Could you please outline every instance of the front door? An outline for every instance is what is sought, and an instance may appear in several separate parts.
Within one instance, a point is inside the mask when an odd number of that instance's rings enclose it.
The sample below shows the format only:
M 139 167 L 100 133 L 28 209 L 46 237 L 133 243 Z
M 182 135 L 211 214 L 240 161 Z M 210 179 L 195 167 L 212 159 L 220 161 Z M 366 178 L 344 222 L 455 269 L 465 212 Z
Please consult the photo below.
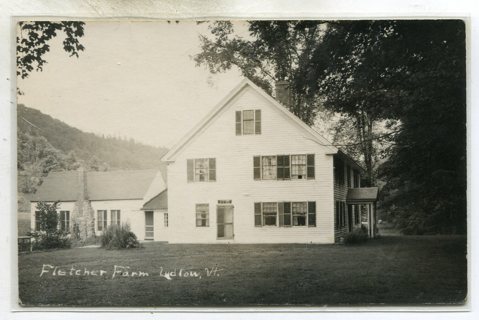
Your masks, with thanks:
M 154 238 L 154 215 L 153 211 L 145 211 L 145 240 L 153 240 Z
M 233 220 L 234 212 L 234 207 L 231 205 L 217 205 L 217 239 L 233 239 L 234 235 L 233 223 L 234 219 Z

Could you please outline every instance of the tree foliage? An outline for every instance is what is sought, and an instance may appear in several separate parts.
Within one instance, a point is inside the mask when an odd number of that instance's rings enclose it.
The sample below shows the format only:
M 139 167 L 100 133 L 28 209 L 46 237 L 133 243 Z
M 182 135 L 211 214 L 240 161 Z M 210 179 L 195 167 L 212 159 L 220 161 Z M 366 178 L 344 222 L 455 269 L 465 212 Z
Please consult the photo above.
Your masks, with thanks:
M 43 70 L 43 65 L 48 62 L 44 58 L 45 53 L 50 52 L 50 46 L 49 42 L 61 32 L 65 35 L 62 45 L 65 52 L 72 56 L 79 57 L 79 52 L 85 49 L 79 40 L 84 34 L 84 22 L 76 21 L 60 21 L 56 22 L 44 21 L 22 21 L 18 23 L 18 28 L 16 40 L 16 49 L 17 75 L 24 79 L 34 70 L 39 71 Z

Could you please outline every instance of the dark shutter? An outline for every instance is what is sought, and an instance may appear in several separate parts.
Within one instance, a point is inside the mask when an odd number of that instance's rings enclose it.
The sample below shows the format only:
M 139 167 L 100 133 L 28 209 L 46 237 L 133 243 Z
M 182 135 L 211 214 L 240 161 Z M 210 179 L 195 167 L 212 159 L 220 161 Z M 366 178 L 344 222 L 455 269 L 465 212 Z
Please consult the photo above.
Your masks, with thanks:
M 283 204 L 284 222 L 284 226 L 291 226 L 291 203 L 289 202 L 284 202 Z
M 308 154 L 307 157 L 307 178 L 310 179 L 314 179 L 315 177 L 315 155 L 313 154 Z
M 255 110 L 255 134 L 261 134 L 261 110 Z
M 278 202 L 278 207 L 279 223 L 279 227 L 285 226 L 284 225 L 284 204 L 280 202 L 279 204 Z
M 254 203 L 254 223 L 255 227 L 261 227 L 262 225 L 261 220 L 261 203 Z
M 187 181 L 190 182 L 194 181 L 194 160 L 192 159 L 188 159 L 187 162 Z
M 280 155 L 278 155 L 277 158 L 277 179 L 280 180 L 284 179 L 283 160 L 284 157 Z
M 236 111 L 236 117 L 235 121 L 236 127 L 236 135 L 241 135 L 242 133 L 242 112 L 240 111 Z
M 215 158 L 209 158 L 209 181 L 216 181 L 216 162 Z
M 316 226 L 316 202 L 308 202 L 308 226 L 312 227 Z
M 261 178 L 261 160 L 259 156 L 254 156 L 253 167 L 254 165 L 254 180 L 260 180 Z

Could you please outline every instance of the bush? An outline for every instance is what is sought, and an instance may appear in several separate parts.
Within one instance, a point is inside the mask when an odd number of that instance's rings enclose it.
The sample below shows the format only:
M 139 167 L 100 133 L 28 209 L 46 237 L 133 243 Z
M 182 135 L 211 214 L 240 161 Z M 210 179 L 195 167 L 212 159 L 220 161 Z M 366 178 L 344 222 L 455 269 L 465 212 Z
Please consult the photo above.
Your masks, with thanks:
M 42 250 L 62 248 L 71 248 L 71 243 L 70 239 L 69 234 L 61 230 L 57 230 L 53 232 L 49 232 L 37 231 L 30 232 L 27 234 L 33 238 L 32 245 L 32 250 Z
M 103 233 L 100 238 L 101 247 L 108 249 L 118 249 L 139 248 L 140 244 L 136 236 L 130 229 L 129 224 L 123 224 L 119 225 L 110 225 Z
M 348 245 L 359 244 L 367 241 L 368 239 L 368 234 L 367 230 L 368 229 L 363 226 L 361 228 L 353 230 L 353 231 L 347 234 L 346 235 L 344 239 L 344 244 Z
M 37 205 L 39 224 L 39 230 L 28 232 L 28 235 L 33 238 L 32 249 L 35 250 L 40 250 L 62 248 L 71 248 L 70 236 L 68 232 L 58 229 L 58 213 L 57 215 L 58 201 L 51 204 L 44 202 L 39 202 Z

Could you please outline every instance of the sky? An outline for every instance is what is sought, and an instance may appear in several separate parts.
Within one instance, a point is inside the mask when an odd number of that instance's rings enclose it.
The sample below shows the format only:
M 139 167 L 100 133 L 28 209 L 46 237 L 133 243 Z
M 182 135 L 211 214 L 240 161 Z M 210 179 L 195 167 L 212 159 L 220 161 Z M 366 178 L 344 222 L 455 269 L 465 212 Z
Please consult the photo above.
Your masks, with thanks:
M 85 48 L 78 58 L 69 56 L 63 51 L 60 36 L 52 40 L 51 49 L 45 56 L 47 63 L 41 72 L 32 72 L 27 79 L 18 79 L 18 86 L 24 94 L 18 97 L 18 102 L 40 111 L 86 132 L 131 138 L 143 143 L 155 146 L 171 147 L 185 134 L 232 89 L 243 79 L 237 69 L 220 74 L 213 75 L 203 66 L 197 67 L 191 57 L 200 52 L 199 34 L 208 34 L 207 24 L 197 24 L 191 21 L 182 21 L 178 24 L 159 21 L 124 21 L 87 22 L 85 26 L 85 34 L 81 41 Z M 244 22 L 239 22 L 238 30 L 245 30 Z

